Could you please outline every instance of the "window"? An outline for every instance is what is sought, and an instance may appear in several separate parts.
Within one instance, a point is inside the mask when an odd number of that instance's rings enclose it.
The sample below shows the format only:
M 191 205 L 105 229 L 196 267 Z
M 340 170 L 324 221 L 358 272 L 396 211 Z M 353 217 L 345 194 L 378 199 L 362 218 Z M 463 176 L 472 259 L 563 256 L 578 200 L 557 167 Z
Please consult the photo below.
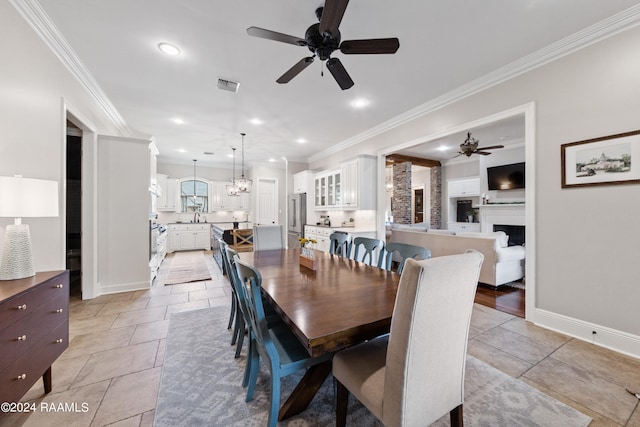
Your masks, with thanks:
M 209 189 L 209 185 L 208 181 L 197 179 L 192 179 L 185 178 L 180 180 L 180 188 L 181 212 L 209 212 L 209 202 L 208 197 Z

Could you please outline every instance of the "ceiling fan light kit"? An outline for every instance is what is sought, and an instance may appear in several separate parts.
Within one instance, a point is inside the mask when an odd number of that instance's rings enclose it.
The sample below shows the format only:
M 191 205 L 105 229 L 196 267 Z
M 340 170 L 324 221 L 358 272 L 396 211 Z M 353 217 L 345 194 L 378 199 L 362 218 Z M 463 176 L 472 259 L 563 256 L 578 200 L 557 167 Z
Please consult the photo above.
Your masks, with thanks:
M 498 149 L 505 147 L 502 145 L 497 145 L 485 147 L 478 147 L 479 141 L 471 136 L 471 132 L 467 132 L 467 137 L 464 142 L 460 146 L 460 150 L 458 154 L 453 157 L 457 157 L 461 155 L 465 155 L 469 157 L 473 154 L 486 155 L 490 155 L 491 153 L 485 150 Z
M 341 42 L 341 35 L 339 27 L 347 7 L 349 0 L 326 0 L 324 7 L 317 8 L 315 13 L 320 22 L 312 25 L 306 30 L 304 39 L 281 33 L 256 27 L 247 28 L 248 35 L 304 47 L 305 46 L 312 52 L 314 56 L 304 58 L 299 61 L 275 81 L 283 85 L 289 82 L 312 63 L 316 57 L 323 61 L 342 90 L 350 89 L 354 83 L 340 60 L 330 55 L 337 50 L 344 54 L 393 54 L 399 49 L 399 40 L 395 38 L 388 38 L 353 40 L 346 40 Z

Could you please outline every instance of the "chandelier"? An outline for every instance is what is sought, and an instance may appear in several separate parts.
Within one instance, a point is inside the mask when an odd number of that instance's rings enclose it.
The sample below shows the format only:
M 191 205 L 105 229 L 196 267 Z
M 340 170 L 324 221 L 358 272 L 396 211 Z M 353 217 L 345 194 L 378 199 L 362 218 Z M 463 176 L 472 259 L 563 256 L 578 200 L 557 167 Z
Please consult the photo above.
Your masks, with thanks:
M 241 133 L 242 139 L 242 172 L 241 177 L 236 180 L 236 187 L 239 193 L 250 193 L 252 184 L 252 181 L 245 177 L 244 170 L 244 141 L 245 133 Z
M 236 148 L 232 148 L 233 154 L 232 153 L 233 161 L 233 173 L 231 181 L 231 184 L 227 184 L 226 187 L 227 195 L 230 196 L 240 196 L 236 180 L 235 179 L 235 154 Z

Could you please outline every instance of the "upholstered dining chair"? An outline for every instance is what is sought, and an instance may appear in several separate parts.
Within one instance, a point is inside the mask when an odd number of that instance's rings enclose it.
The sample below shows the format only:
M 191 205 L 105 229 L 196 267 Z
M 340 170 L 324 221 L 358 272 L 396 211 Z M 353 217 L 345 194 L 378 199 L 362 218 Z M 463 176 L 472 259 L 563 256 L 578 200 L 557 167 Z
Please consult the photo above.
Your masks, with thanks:
M 260 290 L 262 278 L 259 272 L 255 267 L 240 260 L 236 255 L 234 259 L 238 276 L 246 290 L 246 298 L 251 327 L 251 334 L 250 353 L 247 363 L 249 367 L 249 380 L 246 401 L 252 400 L 257 380 L 260 358 L 262 358 L 270 373 L 270 405 L 268 421 L 268 427 L 276 427 L 280 403 L 280 382 L 281 378 L 320 363 L 330 361 L 333 354 L 329 353 L 319 357 L 312 358 L 287 325 L 283 324 L 269 327 L 264 310 Z
M 384 254 L 384 242 L 378 239 L 363 237 L 354 237 L 352 245 L 354 249 L 350 251 L 353 253 L 353 258 L 357 260 L 382 269 Z M 359 256 L 362 250 L 364 252 L 361 259 Z M 377 262 L 374 260 L 375 254 L 378 257 Z
M 468 332 L 476 288 L 483 256 L 480 252 L 471 251 L 464 254 L 445 256 L 419 261 L 407 258 L 399 284 L 391 324 L 390 334 L 361 344 L 337 353 L 333 360 L 333 372 L 337 386 L 336 425 L 345 426 L 349 391 L 386 426 L 428 426 L 449 412 L 452 426 L 463 426 L 464 377 Z
M 392 261 L 396 260 L 400 263 L 397 268 L 397 273 L 401 275 L 405 262 L 407 258 L 421 259 L 427 259 L 431 258 L 431 253 L 429 249 L 420 246 L 394 242 L 390 242 L 385 245 L 386 257 L 386 269 L 391 271 L 392 265 Z
M 330 240 L 330 244 L 329 253 L 339 255 L 344 257 L 348 257 L 350 249 L 351 241 L 351 235 L 344 233 L 338 233 L 334 232 L 329 236 Z
M 285 248 L 283 225 L 255 225 L 253 228 L 253 250 L 256 251 L 266 250 L 283 249 Z

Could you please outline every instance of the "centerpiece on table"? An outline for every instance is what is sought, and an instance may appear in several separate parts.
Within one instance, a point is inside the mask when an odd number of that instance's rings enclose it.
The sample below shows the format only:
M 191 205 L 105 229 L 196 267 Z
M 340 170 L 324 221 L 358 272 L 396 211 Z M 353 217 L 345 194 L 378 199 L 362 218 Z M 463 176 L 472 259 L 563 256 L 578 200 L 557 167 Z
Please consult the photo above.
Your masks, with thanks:
M 315 271 L 317 266 L 316 262 L 313 248 L 307 246 L 310 244 L 314 244 L 318 242 L 315 239 L 299 238 L 299 240 L 301 247 L 301 252 L 299 258 L 300 265 Z

